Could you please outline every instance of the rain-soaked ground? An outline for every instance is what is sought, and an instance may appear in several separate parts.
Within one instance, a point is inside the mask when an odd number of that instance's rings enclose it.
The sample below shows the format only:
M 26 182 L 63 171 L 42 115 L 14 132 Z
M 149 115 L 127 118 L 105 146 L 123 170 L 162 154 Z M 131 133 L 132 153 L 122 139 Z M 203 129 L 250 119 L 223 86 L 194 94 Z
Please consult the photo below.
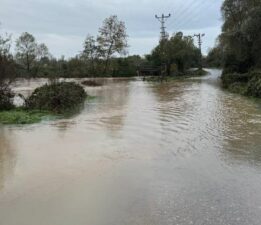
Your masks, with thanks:
M 218 78 L 220 71 L 211 69 L 211 75 L 201 78 L 160 84 L 140 81 L 108 79 L 103 87 L 86 88 L 88 93 L 98 97 L 87 102 L 82 112 L 74 117 L 32 125 L 20 126 L 0 126 L 0 225 L 191 225 L 261 225 L 261 102 L 226 92 L 220 88 Z M 26 94 L 45 80 L 19 81 L 13 90 Z

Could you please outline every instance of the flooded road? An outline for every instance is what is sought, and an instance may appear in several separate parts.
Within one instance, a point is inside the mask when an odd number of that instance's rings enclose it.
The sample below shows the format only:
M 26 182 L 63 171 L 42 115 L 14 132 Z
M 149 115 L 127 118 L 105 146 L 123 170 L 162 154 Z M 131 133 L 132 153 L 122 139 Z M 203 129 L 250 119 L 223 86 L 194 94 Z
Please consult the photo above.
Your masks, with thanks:
M 220 87 L 218 78 L 220 71 L 210 70 L 211 74 L 205 77 L 165 83 L 154 83 L 139 81 L 109 79 L 103 87 L 86 88 L 88 94 L 98 97 L 87 102 L 82 112 L 70 118 L 53 121 L 45 121 L 40 124 L 21 126 L 0 126 L 0 225 L 171 225 L 261 225 L 261 102 L 223 91 Z M 14 90 L 26 94 L 45 80 L 38 80 L 29 82 L 24 81 L 17 84 Z

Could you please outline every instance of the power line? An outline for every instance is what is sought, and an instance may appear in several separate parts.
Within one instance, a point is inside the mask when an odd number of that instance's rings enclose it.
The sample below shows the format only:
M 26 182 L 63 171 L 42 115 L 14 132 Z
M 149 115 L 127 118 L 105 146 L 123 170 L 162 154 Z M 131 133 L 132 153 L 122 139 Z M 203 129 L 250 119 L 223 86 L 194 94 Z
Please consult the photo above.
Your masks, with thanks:
M 161 29 L 160 27 L 161 31 L 160 33 L 161 35 L 161 41 L 164 40 L 166 40 L 168 38 L 168 34 L 166 33 L 166 29 L 165 24 L 166 20 L 171 17 L 171 14 L 170 14 L 167 16 L 166 17 L 163 13 L 161 17 L 160 17 L 156 15 L 155 14 L 155 18 L 159 20 L 161 24 Z
M 200 13 L 203 11 L 204 11 L 207 7 L 209 11 L 212 8 L 213 4 L 213 2 L 209 2 L 205 4 L 203 4 L 201 5 L 194 10 L 194 13 L 191 13 L 190 16 L 189 16 L 179 24 L 179 28 L 185 27 L 188 23 L 197 23 L 197 20 L 205 14 Z
M 174 15 L 176 15 L 173 21 L 171 21 L 170 25 L 173 26 L 175 24 L 179 24 L 185 20 L 186 20 L 187 17 L 193 15 L 196 8 L 200 7 L 204 2 L 205 1 L 195 1 L 193 2 L 187 6 L 182 9 L 184 10 L 180 10 L 178 15 L 176 14 Z M 184 15 L 186 16 L 184 19 Z
M 180 19 L 182 15 L 183 15 L 187 12 L 191 12 L 191 13 L 193 12 L 195 7 L 199 5 L 199 2 L 195 1 L 188 1 L 186 5 L 182 5 L 184 6 L 182 7 L 177 11 L 176 12 L 174 17 L 173 20 L 171 20 L 169 24 L 172 25 L 176 22 L 179 22 Z M 201 3 L 203 3 L 202 1 Z
M 192 19 L 195 24 L 195 21 L 203 15 L 200 12 L 206 8 L 212 8 L 215 2 L 212 0 L 211 1 L 206 3 L 203 1 L 198 1 L 193 3 L 195 4 L 191 4 L 191 7 L 185 8 L 181 11 L 183 12 L 178 14 L 180 15 L 179 18 L 176 19 L 176 23 L 174 25 L 174 22 L 170 23 L 169 26 L 174 27 L 177 29 L 175 30 L 181 29 L 187 25 L 189 22 L 191 25 Z M 181 20 L 182 13 L 185 14 L 187 14 L 186 18 Z

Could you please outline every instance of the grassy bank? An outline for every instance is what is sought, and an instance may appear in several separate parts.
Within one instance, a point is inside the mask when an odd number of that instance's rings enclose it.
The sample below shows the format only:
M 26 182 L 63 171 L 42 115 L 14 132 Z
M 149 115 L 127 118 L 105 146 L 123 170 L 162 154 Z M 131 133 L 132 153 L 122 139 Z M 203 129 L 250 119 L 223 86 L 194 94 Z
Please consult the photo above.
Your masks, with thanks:
M 78 106 L 62 113 L 56 113 L 49 111 L 31 110 L 21 107 L 23 108 L 15 108 L 10 110 L 0 111 L 0 124 L 6 125 L 10 124 L 11 125 L 21 125 L 38 123 L 47 120 L 52 120 L 64 118 L 68 118 L 72 116 L 76 115 L 80 113 L 83 107 L 83 104 L 79 104 Z M 98 97 L 92 96 L 87 96 L 85 101 L 92 101 L 96 99 Z
M 16 109 L 5 111 L 1 111 L 0 114 L 0 124 L 31 124 L 40 122 L 45 119 L 53 119 L 58 116 L 56 116 L 53 114 L 49 112 L 40 111 L 32 110 L 28 110 L 20 108 L 21 109 Z

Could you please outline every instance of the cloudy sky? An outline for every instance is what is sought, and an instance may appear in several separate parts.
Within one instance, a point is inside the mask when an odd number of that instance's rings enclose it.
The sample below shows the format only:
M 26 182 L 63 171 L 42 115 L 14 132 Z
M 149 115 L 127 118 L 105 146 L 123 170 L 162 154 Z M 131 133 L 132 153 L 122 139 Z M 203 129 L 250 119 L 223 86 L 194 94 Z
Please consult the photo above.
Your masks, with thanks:
M 73 56 L 81 51 L 83 41 L 87 34 L 96 35 L 99 28 L 105 18 L 111 15 L 116 15 L 126 23 L 127 32 L 129 36 L 129 54 L 139 54 L 143 55 L 149 53 L 159 40 L 160 24 L 155 18 L 155 14 L 170 13 L 173 14 L 166 24 L 168 33 L 171 34 L 178 31 L 182 31 L 186 34 L 191 34 L 203 32 L 207 35 L 204 38 L 203 49 L 204 53 L 215 44 L 215 40 L 219 33 L 222 22 L 221 18 L 220 9 L 223 0 L 123 0 L 0 0 L 0 12 L 1 32 L 5 31 L 11 33 L 14 40 L 24 31 L 31 33 L 36 37 L 38 42 L 44 42 L 48 46 L 50 51 L 54 56 L 59 57 L 62 55 L 69 57 Z

